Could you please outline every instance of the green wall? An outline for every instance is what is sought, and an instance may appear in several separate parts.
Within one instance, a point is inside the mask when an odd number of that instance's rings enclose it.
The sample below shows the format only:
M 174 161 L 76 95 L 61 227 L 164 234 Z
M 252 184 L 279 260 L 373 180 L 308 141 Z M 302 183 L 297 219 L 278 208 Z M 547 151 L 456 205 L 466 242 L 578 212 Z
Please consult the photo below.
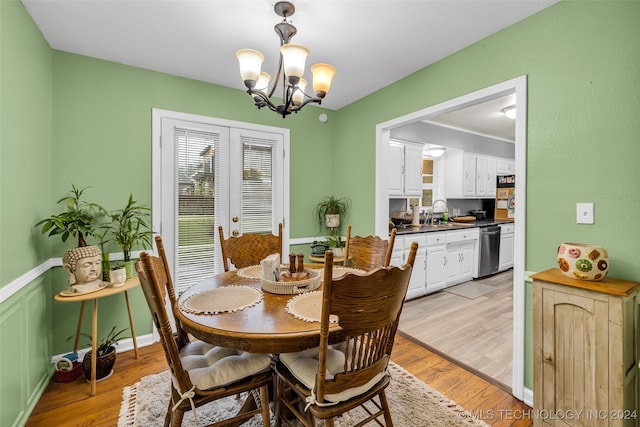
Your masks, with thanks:
M 612 276 L 638 281 L 640 268 L 627 253 L 634 253 L 640 230 L 632 225 L 640 210 L 639 170 L 635 165 L 640 157 L 639 85 L 640 2 L 562 2 L 340 110 L 330 111 L 312 107 L 284 120 L 270 112 L 256 110 L 244 92 L 49 49 L 19 1 L 0 1 L 0 82 L 2 91 L 0 117 L 0 291 L 61 253 L 69 246 L 43 237 L 32 225 L 58 209 L 55 203 L 73 184 L 92 187 L 87 195 L 111 210 L 121 206 L 130 192 L 143 203 L 151 204 L 151 108 L 159 108 L 291 129 L 291 238 L 316 236 L 311 212 L 317 201 L 330 194 L 352 197 L 353 205 L 347 220 L 364 234 L 374 231 L 375 125 L 526 73 L 528 80 L 526 270 L 538 271 L 555 266 L 555 249 L 563 240 L 600 243 L 609 249 Z M 0 338 L 1 425 L 25 415 L 38 392 L 37 379 L 51 374 L 44 359 L 69 349 L 66 339 L 74 330 L 79 307 L 53 302 L 53 295 L 66 286 L 66 275 L 57 267 L 32 280 L 27 287 L 0 304 Z M 100 301 L 101 332 L 127 322 L 120 299 Z M 131 295 L 137 335 L 152 331 L 141 292 Z M 16 351 L 22 355 L 31 346 L 43 355 L 18 375 L 9 360 Z M 595 202 L 595 225 L 575 225 L 575 202 Z M 43 306 L 33 322 L 28 315 L 32 300 Z M 321 111 L 329 114 L 329 121 L 322 125 L 317 119 Z M 530 374 L 524 385 L 532 387 Z
M 367 218 L 373 230 L 373 190 L 371 185 L 374 171 L 375 125 L 482 88 L 523 75 L 528 75 L 527 159 L 526 270 L 539 271 L 555 266 L 555 251 L 562 241 L 594 242 L 604 245 L 609 251 L 611 264 L 610 275 L 631 280 L 640 280 L 640 266 L 629 254 L 635 250 L 640 236 L 640 227 L 629 226 L 638 217 L 640 170 L 636 165 L 640 155 L 638 112 L 640 108 L 640 52 L 637 42 L 640 38 L 640 1 L 593 2 L 564 1 L 342 109 L 336 130 L 336 139 L 348 155 L 336 157 L 336 170 L 347 194 L 363 194 L 369 202 L 369 207 L 355 206 L 352 215 Z M 595 225 L 576 225 L 576 202 L 595 202 Z M 355 174 L 349 164 L 354 156 L 364 156 L 363 173 Z
M 49 210 L 52 172 L 51 156 L 52 56 L 51 50 L 31 21 L 20 1 L 0 1 L 0 296 L 6 285 L 49 259 L 48 244 L 37 238 L 32 225 Z M 31 278 L 30 285 L 18 291 L 0 304 L 0 426 L 20 425 L 25 421 L 49 381 L 52 372 L 51 361 L 52 322 L 51 311 L 52 299 L 50 273 L 45 273 Z

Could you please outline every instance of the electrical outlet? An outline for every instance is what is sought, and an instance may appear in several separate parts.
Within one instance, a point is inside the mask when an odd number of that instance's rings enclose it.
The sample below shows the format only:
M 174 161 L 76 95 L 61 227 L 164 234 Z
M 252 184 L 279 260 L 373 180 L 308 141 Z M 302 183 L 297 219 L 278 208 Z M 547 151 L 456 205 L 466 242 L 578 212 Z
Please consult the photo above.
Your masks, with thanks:
M 577 224 L 594 224 L 594 203 L 576 203 L 577 211 Z

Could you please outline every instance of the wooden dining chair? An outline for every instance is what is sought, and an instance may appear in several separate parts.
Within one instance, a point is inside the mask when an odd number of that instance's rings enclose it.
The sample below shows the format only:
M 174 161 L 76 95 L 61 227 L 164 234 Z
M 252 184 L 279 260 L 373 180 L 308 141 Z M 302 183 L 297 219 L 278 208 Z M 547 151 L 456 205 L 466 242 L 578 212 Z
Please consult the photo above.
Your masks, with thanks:
M 282 261 L 282 222 L 278 227 L 278 235 L 254 233 L 247 233 L 237 237 L 232 236 L 225 239 L 222 226 L 219 226 L 219 231 L 222 260 L 223 258 L 224 271 L 229 271 L 229 260 L 237 269 L 260 264 L 261 260 L 272 254 L 279 253 Z
M 245 421 L 258 414 L 262 415 L 264 427 L 270 426 L 268 386 L 273 381 L 270 370 L 271 358 L 269 354 L 252 354 L 229 348 L 218 347 L 198 340 L 181 345 L 174 337 L 165 304 L 165 298 L 168 287 L 167 283 L 170 279 L 166 272 L 163 260 L 142 251 L 135 267 L 155 326 L 159 334 L 166 359 L 172 374 L 171 389 L 171 396 L 164 422 L 165 426 L 180 426 L 185 412 L 192 410 L 197 423 L 197 408 L 201 406 L 225 397 L 247 392 L 247 401 L 240 411 L 227 420 L 215 422 L 210 426 L 227 425 Z M 256 400 L 254 406 L 250 399 Z
M 350 266 L 368 271 L 381 266 L 389 266 L 391 258 L 396 235 L 396 228 L 392 229 L 389 239 L 385 240 L 377 236 L 359 237 L 361 236 L 351 236 L 351 225 L 349 224 L 347 228 L 347 232 L 344 255 L 345 262 L 345 266 Z
M 166 279 L 166 287 L 168 298 L 174 314 L 176 332 L 174 333 L 175 339 L 179 340 L 178 344 L 179 346 L 186 345 L 189 341 L 188 334 L 183 329 L 175 316 L 177 300 L 177 295 L 174 288 L 173 282 L 162 239 L 161 235 L 156 235 L 155 238 L 156 246 L 160 259 L 162 260 Z
M 393 426 L 385 391 L 391 380 L 387 369 L 418 246 L 417 242 L 413 242 L 406 264 L 402 267 L 379 267 L 362 276 L 348 273 L 334 280 L 331 267 L 324 270 L 322 310 L 320 326 L 320 347 L 300 352 L 281 354 L 275 368 L 277 389 L 275 406 L 276 426 L 280 426 L 283 421 L 292 426 L 284 415 L 286 411 L 307 427 L 315 425 L 315 420 L 325 420 L 325 426 L 333 427 L 335 417 L 371 401 L 376 409 L 365 409 L 367 415 L 359 426 L 375 419 L 381 426 L 379 417 L 383 416 L 386 426 Z M 346 339 L 342 344 L 329 346 L 329 330 L 334 315 Z M 333 260 L 333 251 L 329 251 L 325 254 L 329 266 Z

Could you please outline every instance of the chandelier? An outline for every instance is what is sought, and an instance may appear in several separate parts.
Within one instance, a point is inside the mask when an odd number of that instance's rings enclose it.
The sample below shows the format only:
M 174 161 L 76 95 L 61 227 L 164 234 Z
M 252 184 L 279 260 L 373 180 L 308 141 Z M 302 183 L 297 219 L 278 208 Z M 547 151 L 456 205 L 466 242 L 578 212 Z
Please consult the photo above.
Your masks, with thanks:
M 267 107 L 284 118 L 293 112 L 297 112 L 310 102 L 319 104 L 329 91 L 332 78 L 335 73 L 335 68 L 328 64 L 320 63 L 311 66 L 311 71 L 313 75 L 313 90 L 316 96 L 310 96 L 305 93 L 307 82 L 303 77 L 306 59 L 309 53 L 308 49 L 301 45 L 289 43 L 298 30 L 286 19 L 294 14 L 295 8 L 293 4 L 287 1 L 280 1 L 273 6 L 276 14 L 283 17 L 282 21 L 273 27 L 280 40 L 280 53 L 278 69 L 272 86 L 269 91 L 269 84 L 272 78 L 268 73 L 261 71 L 261 66 L 265 56 L 258 51 L 251 49 L 241 49 L 236 52 L 236 56 L 239 62 L 240 73 L 249 94 L 253 97 L 255 104 L 258 108 Z M 282 74 L 282 96 L 283 104 L 276 104 L 272 101 L 272 97 L 278 86 Z

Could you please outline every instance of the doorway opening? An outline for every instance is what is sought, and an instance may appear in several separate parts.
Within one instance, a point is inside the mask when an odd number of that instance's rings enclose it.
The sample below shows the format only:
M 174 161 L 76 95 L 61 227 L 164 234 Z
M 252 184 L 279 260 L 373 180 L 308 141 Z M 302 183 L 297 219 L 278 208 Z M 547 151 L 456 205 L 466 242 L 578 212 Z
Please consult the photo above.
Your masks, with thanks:
M 388 234 L 389 197 L 386 179 L 389 175 L 388 153 L 387 152 L 392 131 L 396 129 L 426 120 L 434 119 L 441 115 L 496 99 L 511 94 L 515 94 L 517 113 L 515 121 L 515 172 L 517 189 L 514 202 L 517 207 L 517 214 L 514 219 L 514 251 L 513 284 L 513 372 L 511 388 L 513 396 L 530 404 L 524 397 L 524 385 L 525 357 L 524 353 L 525 325 L 525 286 L 524 265 L 525 261 L 526 167 L 526 129 L 527 83 L 526 76 L 521 76 L 444 102 L 377 125 L 376 130 L 376 210 L 375 214 L 376 234 L 383 235 Z

